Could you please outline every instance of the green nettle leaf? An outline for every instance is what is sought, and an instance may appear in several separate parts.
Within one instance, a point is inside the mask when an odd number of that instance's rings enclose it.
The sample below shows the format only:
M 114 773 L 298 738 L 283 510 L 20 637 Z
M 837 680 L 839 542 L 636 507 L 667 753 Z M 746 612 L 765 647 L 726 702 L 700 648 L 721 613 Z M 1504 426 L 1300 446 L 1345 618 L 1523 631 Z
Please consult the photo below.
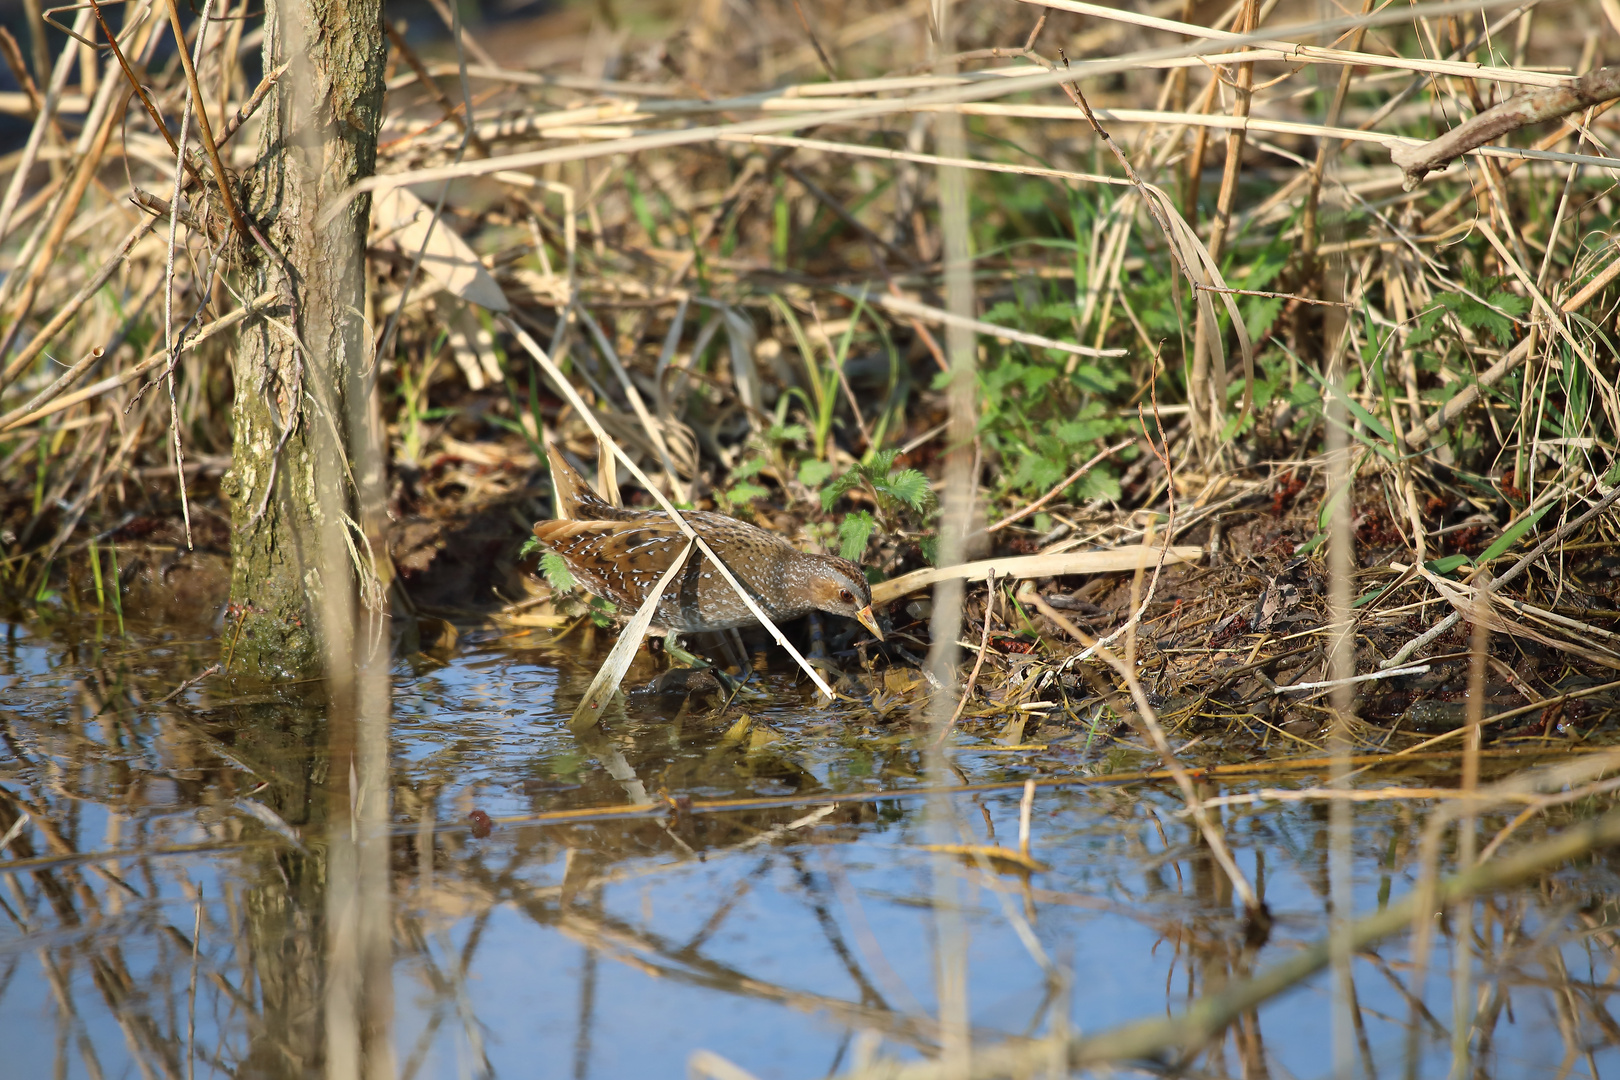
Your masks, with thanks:
M 939 538 L 935 535 L 928 535 L 917 538 L 919 548 L 924 558 L 930 565 L 937 566 L 939 555 Z
M 1298 407 L 1317 404 L 1321 399 L 1320 391 L 1314 384 L 1307 381 L 1302 381 L 1294 385 L 1287 396 L 1291 405 Z
M 860 483 L 861 477 L 858 467 L 846 472 L 821 491 L 821 501 L 824 510 L 830 510 L 840 497 Z
M 756 457 L 740 463 L 732 469 L 732 478 L 739 481 L 751 478 L 757 475 L 769 463 L 762 457 Z
M 537 551 L 543 550 L 537 537 L 530 535 L 521 548 L 518 557 L 521 559 Z
M 1030 394 L 1035 394 L 1058 375 L 1058 370 L 1054 367 L 1039 366 L 1026 368 L 1021 380 L 1026 392 Z
M 795 423 L 786 425 L 778 424 L 772 426 L 767 433 L 767 438 L 773 441 L 782 442 L 799 442 L 805 440 L 808 436 L 808 432 L 804 425 Z
M 1250 338 L 1256 340 L 1264 336 L 1272 328 L 1284 305 L 1282 298 L 1252 298 L 1252 302 L 1244 305 L 1244 319 Z
M 1010 488 L 1047 490 L 1066 475 L 1063 459 L 1050 458 L 1037 453 L 1029 453 L 1022 457 L 1008 485 Z
M 1407 348 L 1415 348 L 1432 340 L 1436 335 L 1440 320 L 1445 312 L 1445 308 L 1436 308 L 1419 317 L 1415 328 L 1408 336 L 1406 343 Z M 1437 362 L 1436 367 L 1430 370 L 1438 370 Z
M 600 628 L 606 628 L 612 625 L 617 609 L 615 604 L 602 598 L 592 597 L 589 602 L 590 616 L 594 624 Z
M 818 487 L 830 477 L 834 468 L 831 463 L 815 459 L 806 459 L 799 465 L 798 478 L 800 482 L 813 489 Z
M 1530 307 L 1530 299 L 1510 292 L 1502 291 L 1491 292 L 1488 299 L 1494 305 L 1500 308 L 1508 314 L 1517 317 L 1526 313 Z
M 1498 291 L 1488 293 L 1490 301 L 1499 311 L 1464 294 L 1446 294 L 1437 298 L 1442 305 L 1453 313 L 1461 324 L 1471 329 L 1488 330 L 1497 340 L 1498 344 L 1507 345 L 1511 339 L 1513 324 L 1511 317 L 1522 314 L 1528 307 L 1526 300 L 1511 293 Z
M 1014 320 L 1020 311 L 1015 301 L 1005 300 L 999 302 L 992 306 L 984 313 L 982 321 L 999 323 L 1005 320 Z
M 842 558 L 857 561 L 863 555 L 876 523 L 869 512 L 862 510 L 850 514 L 839 524 L 838 535 L 840 546 L 839 552 Z
M 1119 481 L 1111 472 L 1102 467 L 1097 467 L 1080 478 L 1076 485 L 1079 499 L 1099 499 L 1117 500 L 1121 497 L 1122 491 Z
M 1092 363 L 1081 363 L 1075 368 L 1074 381 L 1082 388 L 1095 393 L 1108 393 L 1130 384 L 1132 380 L 1129 371 L 1122 366 L 1110 365 L 1105 367 Z M 1100 412 L 1102 403 L 1093 403 Z
M 1042 304 L 1025 310 L 1029 316 L 1048 322 L 1066 322 L 1078 312 L 1078 306 L 1071 302 L 1062 300 Z
M 541 556 L 540 568 L 545 579 L 555 592 L 564 593 L 575 591 L 578 585 L 566 561 L 558 553 L 547 551 Z
M 869 459 L 858 468 L 870 479 L 880 479 L 887 475 L 892 468 L 899 455 L 898 449 L 888 449 L 874 452 Z
M 924 512 L 933 501 L 933 493 L 926 475 L 916 469 L 908 469 L 888 478 L 879 485 L 879 489 L 918 512 Z
M 757 484 L 742 482 L 734 485 L 726 494 L 727 499 L 733 503 L 744 503 L 755 499 L 767 497 L 770 493 L 769 489 Z

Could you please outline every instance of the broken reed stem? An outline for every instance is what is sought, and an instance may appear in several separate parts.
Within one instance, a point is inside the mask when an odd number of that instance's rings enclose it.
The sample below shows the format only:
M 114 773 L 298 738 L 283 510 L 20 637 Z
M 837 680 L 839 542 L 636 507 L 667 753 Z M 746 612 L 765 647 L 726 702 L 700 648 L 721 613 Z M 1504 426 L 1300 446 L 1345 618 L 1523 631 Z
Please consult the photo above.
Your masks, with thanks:
M 1439 138 L 1416 147 L 1401 146 L 1391 150 L 1391 160 L 1403 170 L 1405 190 L 1414 190 L 1428 173 L 1443 168 L 1451 161 L 1469 151 L 1527 126 L 1611 101 L 1620 96 L 1620 67 L 1606 67 L 1591 72 L 1572 83 L 1554 87 L 1529 89 L 1479 113 Z

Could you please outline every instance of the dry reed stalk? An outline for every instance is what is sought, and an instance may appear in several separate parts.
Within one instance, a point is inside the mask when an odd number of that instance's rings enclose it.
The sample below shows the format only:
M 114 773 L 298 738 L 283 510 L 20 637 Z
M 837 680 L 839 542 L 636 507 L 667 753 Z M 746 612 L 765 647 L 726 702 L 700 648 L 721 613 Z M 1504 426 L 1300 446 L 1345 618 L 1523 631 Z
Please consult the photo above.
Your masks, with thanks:
M 355 185 L 327 214 L 336 214 L 352 198 L 391 187 L 483 175 L 502 170 L 514 170 L 711 141 L 727 135 L 771 134 L 795 129 L 809 122 L 826 125 L 887 116 L 921 106 L 950 105 L 986 100 L 1012 93 L 1072 84 L 1079 79 L 1127 71 L 1155 60 L 1197 56 L 1202 50 L 1198 43 L 1164 49 L 1146 50 L 1116 58 L 1078 62 L 1070 69 L 1034 74 L 1024 78 L 952 87 L 805 116 L 793 116 L 638 135 L 598 144 L 527 152 L 449 166 L 440 166 L 372 177 Z M 1458 2 L 1429 3 L 1396 13 L 1381 11 L 1367 17 L 1351 16 L 1317 21 L 1286 29 L 1300 36 L 1329 33 L 1358 26 L 1377 27 L 1418 17 L 1443 15 L 1472 8 Z M 1269 45 L 1292 56 L 1331 59 L 1344 63 L 1410 67 L 1403 59 L 1359 54 L 1332 56 L 1333 51 L 1314 49 L 1291 42 L 1280 43 L 1256 34 L 1222 37 L 1227 46 Z M 1463 64 L 1455 72 L 1436 62 L 1423 69 L 1481 78 L 1502 77 L 1551 85 L 1569 81 L 1558 76 L 1525 75 Z M 1507 0 L 1490 0 L 1486 7 L 1505 6 Z M 1118 13 L 1111 9 L 1100 9 L 1110 17 Z
M 1213 313 L 1200 307 L 1195 329 L 1191 370 L 1189 374 L 1188 399 L 1192 409 L 1194 438 L 1205 443 L 1204 451 L 1206 458 L 1214 451 L 1213 441 L 1223 425 L 1226 399 L 1226 368 L 1224 350 L 1214 347 L 1212 336 L 1219 332 Z M 1242 168 L 1242 158 L 1250 108 L 1254 66 L 1251 61 L 1237 64 L 1236 80 L 1229 83 L 1234 93 L 1230 117 L 1235 125 L 1228 131 L 1222 178 L 1206 244 L 1210 259 L 1218 264 L 1222 255 Z M 1258 23 L 1259 0 L 1247 0 L 1236 24 L 1239 33 L 1252 32 Z M 1253 384 L 1252 360 L 1246 356 L 1247 383 Z M 1247 412 L 1251 398 L 1246 393 L 1243 412 Z M 1226 81 L 1215 68 L 1214 77 Z
M 1334 760 L 1331 783 L 1336 787 L 1348 787 L 1354 742 L 1355 698 L 1352 684 L 1356 676 L 1356 614 L 1353 605 L 1353 578 L 1356 556 L 1352 525 L 1353 477 L 1345 380 L 1346 357 L 1354 327 L 1347 321 L 1334 345 L 1325 375 L 1331 395 L 1325 412 L 1327 468 L 1325 497 L 1331 505 L 1328 532 L 1329 611 L 1332 622 L 1328 665 L 1331 683 L 1331 728 L 1329 742 Z M 1352 928 L 1354 912 L 1352 841 L 1354 828 L 1353 805 L 1342 799 L 1331 804 L 1329 814 L 1329 887 L 1331 899 L 1329 930 L 1333 984 L 1331 1004 L 1332 1053 L 1336 1072 L 1347 1076 L 1354 1056 L 1355 992 L 1352 965 Z

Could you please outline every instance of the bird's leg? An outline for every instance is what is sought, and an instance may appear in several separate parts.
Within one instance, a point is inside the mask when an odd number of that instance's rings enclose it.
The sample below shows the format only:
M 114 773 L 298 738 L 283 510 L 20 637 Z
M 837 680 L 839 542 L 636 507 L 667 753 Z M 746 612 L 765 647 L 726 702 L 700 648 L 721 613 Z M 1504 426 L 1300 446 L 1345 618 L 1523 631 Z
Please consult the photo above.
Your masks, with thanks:
M 811 641 L 809 653 L 812 658 L 825 659 L 827 655 L 824 624 L 818 611 L 811 611 L 809 615 L 808 622 L 811 635 Z
M 708 661 L 688 651 L 680 645 L 677 631 L 670 630 L 663 639 L 663 648 L 671 660 L 688 667 L 703 668 L 712 666 Z
M 808 618 L 811 635 L 811 641 L 808 660 L 811 666 L 828 671 L 838 671 L 837 666 L 828 656 L 825 638 L 825 628 L 819 612 L 811 611 Z
M 751 665 L 749 661 L 747 651 L 743 644 L 740 634 L 734 627 L 722 632 L 721 639 L 729 661 L 737 666 L 740 677 L 745 680 L 751 675 Z

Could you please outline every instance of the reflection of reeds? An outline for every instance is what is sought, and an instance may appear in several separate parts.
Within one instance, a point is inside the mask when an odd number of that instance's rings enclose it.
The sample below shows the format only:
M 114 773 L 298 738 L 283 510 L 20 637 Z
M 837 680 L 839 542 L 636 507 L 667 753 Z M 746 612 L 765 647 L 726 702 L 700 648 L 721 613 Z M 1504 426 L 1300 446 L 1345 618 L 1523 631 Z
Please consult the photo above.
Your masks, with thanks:
M 1502 662 L 1501 641 L 1526 642 L 1584 675 L 1618 665 L 1610 614 L 1568 601 L 1565 555 L 1612 542 L 1613 355 L 1596 330 L 1618 262 L 1568 236 L 1607 216 L 1579 171 L 1615 168 L 1586 148 L 1604 105 L 1523 148 L 1494 147 L 1437 208 L 1393 193 L 1400 175 L 1368 146 L 1415 132 L 1403 101 L 1481 107 L 1487 87 L 1555 87 L 1566 77 L 1528 66 L 1525 48 L 1555 49 L 1521 6 L 1476 35 L 1456 3 L 1422 10 L 1425 60 L 1363 50 L 1370 27 L 1400 35 L 1413 12 L 1390 9 L 1278 31 L 1297 11 L 1247 2 L 1209 26 L 1063 2 L 956 58 L 950 11 L 937 44 L 882 57 L 882 77 L 815 83 L 806 63 L 853 75 L 862 37 L 927 23 L 921 3 L 850 19 L 833 34 L 814 7 L 748 29 L 784 46 L 754 67 L 699 13 L 694 36 L 742 57 L 658 86 L 418 58 L 400 36 L 381 178 L 367 187 L 484 177 L 497 211 L 439 200 L 461 222 L 516 222 L 529 252 L 498 251 L 479 269 L 515 299 L 507 330 L 522 343 L 551 334 L 545 374 L 642 483 L 684 502 L 740 446 L 688 406 L 698 387 L 759 441 L 776 425 L 769 394 L 811 391 L 817 461 L 846 464 L 835 431 L 845 404 L 862 446 L 903 427 L 920 394 L 893 389 L 879 428 L 835 363 L 804 387 L 772 366 L 755 318 L 814 316 L 855 296 L 903 319 L 952 373 L 943 468 L 944 562 L 967 560 L 980 500 L 1003 496 L 994 533 L 1052 509 L 1072 519 L 1041 555 L 1082 573 L 1079 546 L 1211 542 L 1181 611 L 1166 611 L 1141 573 L 1125 617 L 1100 627 L 1056 608 L 1036 582 L 984 602 L 955 575 L 936 583 L 927 760 L 900 734 L 889 782 L 923 770 L 926 788 L 703 800 L 670 810 L 657 774 L 617 740 L 579 742 L 608 774 L 579 804 L 495 822 L 516 838 L 507 866 L 462 845 L 453 765 L 389 767 L 384 424 L 399 419 L 402 456 L 429 460 L 447 441 L 426 406 L 499 366 L 458 297 L 441 316 L 424 255 L 377 236 L 368 263 L 345 266 L 358 309 L 382 317 L 382 359 L 307 385 L 354 452 L 320 441 L 318 489 L 338 508 L 308 540 L 328 645 L 323 728 L 305 707 L 212 699 L 204 646 L 160 677 L 132 672 L 122 643 L 83 675 L 71 719 L 4 714 L 9 753 L 23 771 L 0 794 L 7 913 L 23 945 L 0 966 L 0 988 L 37 958 L 64 1049 L 90 1075 L 117 1073 L 121 1053 L 146 1075 L 270 1071 L 390 1074 L 393 955 L 420 972 L 433 1004 L 399 1071 L 420 1072 L 449 1023 L 475 1071 L 491 1065 L 470 976 L 500 904 L 584 947 L 575 1071 L 586 1071 L 603 964 L 626 965 L 674 984 L 827 1015 L 935 1058 L 893 1076 L 1111 1063 L 1154 1052 L 1228 1072 L 1227 1039 L 1246 1076 L 1269 1071 L 1265 1004 L 1331 963 L 1336 1069 L 1374 1069 L 1363 973 L 1409 1002 L 1409 1072 L 1438 1046 L 1485 1071 L 1515 996 L 1547 1001 L 1571 1067 L 1619 1041 L 1603 979 L 1569 970 L 1578 943 L 1612 971 L 1614 906 L 1547 872 L 1614 839 L 1612 759 L 1595 755 L 1528 771 L 1529 752 L 1482 749 L 1508 719 L 1541 714 L 1534 757 L 1565 753 L 1548 735 L 1569 706 L 1610 696 L 1616 684 L 1551 686 Z M 6 588 L 48 615 L 50 592 L 84 560 L 124 631 L 117 531 L 142 486 L 195 525 L 198 451 L 224 460 L 233 433 L 212 393 L 236 333 L 286 321 L 282 296 L 242 282 L 218 244 L 240 222 L 223 155 L 289 69 L 248 87 L 239 56 L 252 5 L 232 4 L 165 69 L 154 52 L 163 34 L 187 34 L 174 3 L 128 7 L 116 35 L 160 116 L 229 119 L 172 134 L 133 101 L 118 58 L 35 40 L 31 132 L 4 185 L 0 439 Z M 714 959 L 706 949 L 736 897 L 716 898 L 699 936 L 677 941 L 609 912 L 605 892 L 659 856 L 765 857 L 841 809 L 924 798 L 938 855 L 934 881 L 939 1015 L 905 1001 L 826 846 L 829 886 L 804 890 L 853 996 L 808 993 Z M 1004 348 L 977 302 L 1044 274 L 1078 275 L 1072 342 L 1004 327 L 1037 363 L 1119 362 L 1141 384 L 1131 404 L 1176 389 L 1187 424 L 1168 431 L 1143 421 L 1134 517 L 1066 503 L 1073 483 L 1139 439 L 1072 454 L 1037 500 L 980 491 L 973 370 Z M 1166 770 L 1094 777 L 1087 802 L 1142 814 L 1142 835 L 1110 883 L 1134 904 L 998 881 L 962 806 L 1003 786 L 953 783 L 948 718 L 975 740 L 1026 705 L 1051 716 L 1135 718 Z M 1091 905 L 1164 934 L 1198 995 L 1178 1016 L 1100 1033 L 1069 1033 L 1061 984 L 1033 1015 L 1036 1039 L 970 1025 L 964 909 L 985 889 L 1051 977 L 1063 952 L 1038 936 L 1043 905 Z M 1300 436 L 1280 474 L 1322 475 L 1329 590 L 1321 625 L 1260 631 L 1226 667 L 1203 647 L 1207 626 L 1242 607 L 1246 552 L 1218 542 L 1234 515 L 1271 499 L 1275 477 L 1238 464 L 1288 436 L 1300 402 L 1273 397 L 1243 430 L 1216 315 L 1281 300 L 1272 380 L 1319 392 L 1328 456 Z M 1377 633 L 1385 677 L 1467 619 L 1468 706 L 1457 729 L 1424 742 L 1356 715 L 1357 646 Z M 1009 177 L 1068 195 L 1115 189 L 1066 264 L 971 256 L 970 185 Z M 1298 858 L 1328 935 L 1280 962 L 1247 938 L 1231 902 L 1265 903 L 1261 859 Z M 1496 504 L 1454 479 L 1471 470 L 1524 493 L 1500 524 L 1504 548 L 1448 574 L 1428 565 L 1445 541 L 1421 503 L 1429 491 Z M 1331 755 L 1201 770 L 1181 746 L 1195 721 L 1272 748 L 1300 716 L 1328 717 Z M 1423 318 L 1479 289 L 1462 269 L 1499 275 L 1527 308 L 1506 323 L 1517 344 L 1459 321 L 1454 351 L 1434 357 L 1415 341 Z M 1358 566 L 1351 534 L 1361 478 L 1383 493 L 1410 568 Z M 471 491 L 525 497 L 530 462 L 486 440 L 453 448 L 488 460 L 444 466 Z M 1094 129 L 1142 181 L 1001 161 L 975 131 L 1064 165 Z M 1325 800 L 1330 823 L 1322 859 L 1257 840 L 1244 827 Z M 824 214 L 858 234 L 862 262 L 788 262 L 796 226 Z M 527 365 L 506 402 L 533 460 L 561 420 Z M 1391 814 L 1382 911 L 1353 910 L 1354 841 L 1383 827 Z M 1012 671 L 991 633 L 1023 617 L 1041 655 L 1009 698 Z M 162 782 L 211 823 L 184 829 L 147 814 L 141 788 Z M 1271 245 L 1298 248 L 1278 288 L 1226 288 Z M 1436 1017 L 1424 987 L 1437 945 L 1449 944 L 1454 1011 Z M 1146 310 L 1136 279 L 1202 269 L 1198 287 Z M 1337 81 L 1327 113 L 1306 115 L 1292 95 L 1307 65 Z M 557 854 L 564 832 L 578 856 L 561 886 L 530 886 L 523 871 Z M 1225 144 L 1209 233 L 1197 234 L 1201 163 Z M 1067 104 L 989 100 L 1051 91 L 1083 80 L 1091 131 Z M 1459 760 L 1460 788 L 1438 766 L 1401 788 L 1361 770 Z M 982 616 L 973 673 L 957 693 L 963 616 Z M 1503 709 L 1484 700 L 1496 663 L 1528 704 Z M 186 870 L 200 854 L 241 873 L 205 890 Z M 1174 780 L 1192 826 L 1141 787 Z M 881 121 L 915 120 L 906 150 L 884 144 Z M 895 201 L 854 181 L 853 162 L 894 183 Z M 1405 960 L 1364 948 L 1411 926 Z M 767 467 L 784 493 L 800 482 L 777 447 Z M 414 893 L 388 857 L 417 844 Z M 148 988 L 126 945 L 158 956 Z M 100 840 L 83 829 L 84 807 L 112 822 Z M 889 715 L 909 720 L 922 696 L 900 693 Z M 406 389 L 397 418 L 384 414 L 390 378 Z M 767 275 L 747 260 L 767 245 L 782 257 Z M 1326 786 L 1285 787 L 1297 771 L 1328 774 Z M 1327 220 L 1359 207 L 1366 236 Z M 883 1070 L 870 1041 L 847 1060 Z M 391 799 L 420 824 L 392 831 Z M 1191 159 L 1180 207 L 1165 193 Z M 1077 695 L 1062 680 L 1097 657 Z M 75 32 L 93 37 L 97 16 L 79 8 Z M 1467 464 L 1474 438 L 1501 456 Z M 1075 64 L 1040 63 L 1061 40 Z M 1172 341 L 1195 299 L 1191 342 Z M 68 93 L 74 63 L 100 67 Z M 1257 154 L 1294 168 L 1267 176 Z M 139 207 L 124 208 L 125 165 Z

